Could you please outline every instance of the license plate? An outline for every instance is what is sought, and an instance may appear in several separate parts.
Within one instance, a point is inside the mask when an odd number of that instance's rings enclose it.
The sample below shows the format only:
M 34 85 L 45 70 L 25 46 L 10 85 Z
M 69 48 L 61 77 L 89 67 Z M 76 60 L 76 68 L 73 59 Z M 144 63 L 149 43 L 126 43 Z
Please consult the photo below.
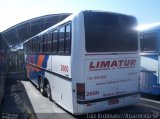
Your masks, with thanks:
M 108 105 L 118 104 L 119 103 L 119 99 L 115 98 L 113 99 L 112 99 L 108 101 Z

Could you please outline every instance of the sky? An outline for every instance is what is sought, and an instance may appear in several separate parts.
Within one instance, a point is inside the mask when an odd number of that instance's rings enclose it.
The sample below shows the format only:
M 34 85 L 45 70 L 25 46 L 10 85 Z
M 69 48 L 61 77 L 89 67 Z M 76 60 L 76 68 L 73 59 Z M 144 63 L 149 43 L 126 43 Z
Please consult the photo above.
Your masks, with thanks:
M 0 0 L 0 32 L 1 32 L 12 26 L 29 19 L 49 14 L 64 13 L 73 13 L 82 10 L 99 10 L 115 12 L 121 13 L 129 15 L 132 15 L 136 17 L 139 25 L 149 24 L 154 23 L 160 23 L 160 13 L 159 15 L 160 9 L 160 0 Z

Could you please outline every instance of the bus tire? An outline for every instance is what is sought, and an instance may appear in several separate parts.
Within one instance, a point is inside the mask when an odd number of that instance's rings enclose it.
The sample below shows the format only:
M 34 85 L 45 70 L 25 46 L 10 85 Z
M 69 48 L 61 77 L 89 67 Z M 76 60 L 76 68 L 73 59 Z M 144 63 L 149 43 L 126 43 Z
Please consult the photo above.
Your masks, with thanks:
M 48 100 L 52 101 L 52 97 L 51 90 L 50 86 L 49 81 L 46 81 L 45 88 L 46 96 L 50 99 Z
M 44 85 L 42 77 L 39 77 L 38 86 L 39 84 L 39 90 L 42 95 L 45 96 Z

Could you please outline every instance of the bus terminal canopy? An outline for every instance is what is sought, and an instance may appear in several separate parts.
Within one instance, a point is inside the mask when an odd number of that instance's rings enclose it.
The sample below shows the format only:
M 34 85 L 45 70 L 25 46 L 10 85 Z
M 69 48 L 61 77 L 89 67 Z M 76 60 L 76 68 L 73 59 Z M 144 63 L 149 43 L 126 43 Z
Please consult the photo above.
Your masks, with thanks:
M 39 17 L 28 20 L 18 24 L 5 30 L 2 33 L 1 31 L 1 35 L 4 41 L 6 41 L 7 45 L 12 49 L 16 47 L 22 43 L 26 40 L 37 34 L 53 25 L 61 21 L 67 17 L 68 16 L 72 14 L 70 13 L 62 13 L 60 14 L 52 14 Z

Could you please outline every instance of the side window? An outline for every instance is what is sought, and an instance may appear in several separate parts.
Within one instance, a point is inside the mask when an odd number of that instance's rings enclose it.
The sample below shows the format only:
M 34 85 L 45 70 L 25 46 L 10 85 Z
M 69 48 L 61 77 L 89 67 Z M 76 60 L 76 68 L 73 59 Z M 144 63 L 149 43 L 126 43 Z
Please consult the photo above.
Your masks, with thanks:
M 141 50 L 143 52 L 152 51 L 156 51 L 156 45 L 157 37 L 157 33 L 148 33 L 144 34 L 141 34 L 140 36 Z
M 36 51 L 35 50 L 36 54 L 38 53 L 38 49 L 39 49 L 38 45 L 38 41 L 37 37 L 35 37 L 36 45 L 35 43 Z
M 31 38 L 32 46 L 31 52 L 34 53 L 34 39 L 32 39 Z
M 28 41 L 24 44 L 26 44 L 26 52 L 28 55 L 29 52 Z
M 33 53 L 36 53 L 36 38 L 34 38 L 32 39 L 33 47 Z
M 34 53 L 34 39 L 31 39 L 32 43 L 32 53 Z
M 32 53 L 32 40 L 30 40 L 29 43 L 29 53 Z
M 35 39 L 37 39 L 37 53 L 41 52 L 40 51 L 40 37 L 39 36 Z
M 43 52 L 45 52 L 46 53 L 48 48 L 47 44 L 48 44 L 47 40 L 48 42 L 48 34 L 44 34 L 43 37 Z
M 30 44 L 29 46 L 30 42 L 29 40 L 27 43 L 28 54 L 29 52 L 30 54 Z
M 30 53 L 30 49 L 31 45 L 29 45 L 30 43 L 30 41 L 28 41 L 28 53 Z
M 48 40 L 47 49 L 48 47 L 47 51 L 48 53 L 52 52 L 52 32 L 49 32 L 48 35 Z
M 43 36 L 40 36 L 40 42 L 39 40 L 40 44 L 39 42 L 40 46 L 40 53 L 43 53 Z
M 71 45 L 71 28 L 70 24 L 67 24 L 65 27 L 65 53 L 70 53 Z
M 57 51 L 58 40 L 57 42 L 58 38 L 58 30 L 54 30 L 52 33 L 53 41 L 52 47 L 54 47 L 52 49 L 53 53 L 56 53 Z
M 38 49 L 37 45 L 37 41 L 38 43 L 36 36 L 35 39 L 35 53 L 37 53 L 37 47 Z
M 64 37 L 65 33 L 64 35 L 65 31 L 65 27 L 63 26 L 61 26 L 59 30 L 59 37 L 58 50 L 59 53 L 63 53 L 64 51 L 64 41 L 65 43 L 64 39 L 65 41 Z

